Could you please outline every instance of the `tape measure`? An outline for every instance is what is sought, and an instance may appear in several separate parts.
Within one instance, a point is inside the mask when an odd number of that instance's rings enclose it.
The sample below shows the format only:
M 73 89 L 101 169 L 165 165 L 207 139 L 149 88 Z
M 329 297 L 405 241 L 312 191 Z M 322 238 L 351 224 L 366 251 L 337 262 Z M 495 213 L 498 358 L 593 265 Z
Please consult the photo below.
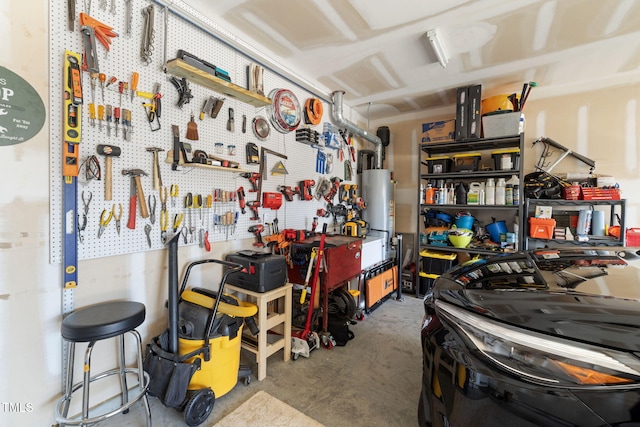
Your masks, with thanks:
M 323 114 L 323 105 L 321 101 L 316 98 L 308 98 L 305 102 L 305 107 L 304 111 L 305 123 L 308 124 L 317 125 L 321 122 Z

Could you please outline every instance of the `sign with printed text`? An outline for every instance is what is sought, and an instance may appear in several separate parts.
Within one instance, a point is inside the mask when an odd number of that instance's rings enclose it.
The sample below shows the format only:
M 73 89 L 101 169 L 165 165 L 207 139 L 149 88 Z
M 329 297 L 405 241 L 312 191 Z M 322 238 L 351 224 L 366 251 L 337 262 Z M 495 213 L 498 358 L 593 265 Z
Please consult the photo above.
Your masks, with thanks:
M 0 147 L 22 143 L 32 138 L 42 129 L 46 116 L 45 107 L 41 98 L 34 88 L 23 78 L 4 67 L 0 66 Z

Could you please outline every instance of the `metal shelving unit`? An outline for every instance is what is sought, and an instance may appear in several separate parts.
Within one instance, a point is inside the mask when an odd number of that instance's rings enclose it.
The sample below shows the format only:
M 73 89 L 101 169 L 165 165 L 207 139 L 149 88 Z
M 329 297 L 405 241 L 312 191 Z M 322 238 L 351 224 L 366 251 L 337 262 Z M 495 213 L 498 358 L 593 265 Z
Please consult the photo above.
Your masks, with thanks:
M 448 246 L 429 244 L 421 244 L 420 235 L 424 228 L 423 219 L 421 213 L 426 209 L 435 209 L 452 214 L 461 210 L 479 214 L 490 215 L 495 211 L 497 216 L 513 213 L 520 225 L 517 235 L 518 243 L 521 247 L 523 240 L 523 229 L 522 225 L 524 216 L 523 181 L 523 172 L 524 134 L 516 136 L 475 140 L 471 141 L 439 143 L 421 143 L 420 148 L 421 157 L 418 164 L 419 177 L 419 184 L 432 180 L 444 179 L 448 182 L 465 182 L 482 181 L 488 178 L 508 178 L 516 174 L 519 180 L 520 191 L 517 205 L 506 205 L 426 204 L 422 203 L 420 189 L 417 197 L 419 209 L 416 238 L 416 266 L 421 267 L 421 259 L 420 252 L 424 250 L 457 253 L 463 252 L 482 255 L 490 255 L 503 252 L 495 249 L 477 247 L 459 248 Z M 427 164 L 422 158 L 424 152 L 429 157 L 459 153 L 480 152 L 486 155 L 487 152 L 510 148 L 519 148 L 521 157 L 517 170 L 482 170 L 474 172 L 452 172 L 433 174 L 427 173 Z
M 524 233 L 523 248 L 530 249 L 542 246 L 550 248 L 571 247 L 579 246 L 583 247 L 596 246 L 610 246 L 621 247 L 625 246 L 625 216 L 626 200 L 575 200 L 553 199 L 527 199 L 524 212 L 525 215 L 522 228 Z M 551 206 L 555 212 L 558 208 L 570 211 L 577 211 L 586 207 L 593 207 L 602 206 L 609 207 L 609 226 L 615 225 L 615 219 L 617 214 L 620 219 L 620 234 L 619 238 L 612 236 L 590 236 L 588 241 L 569 240 L 557 239 L 545 239 L 529 237 L 529 227 L 528 218 L 533 216 L 535 211 L 535 206 Z

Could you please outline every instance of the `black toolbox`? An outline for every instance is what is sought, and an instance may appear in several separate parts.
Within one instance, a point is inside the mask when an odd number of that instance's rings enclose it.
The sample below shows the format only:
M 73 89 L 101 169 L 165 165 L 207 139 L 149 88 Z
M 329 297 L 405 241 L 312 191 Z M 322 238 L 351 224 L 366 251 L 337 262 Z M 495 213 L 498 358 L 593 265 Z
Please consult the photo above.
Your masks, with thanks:
M 249 251 L 241 251 L 235 254 L 230 254 L 226 256 L 226 261 L 237 263 L 245 266 L 246 272 L 241 272 L 233 273 L 228 276 L 227 283 L 252 291 L 262 293 L 275 289 L 284 285 L 287 281 L 287 264 L 284 256 L 248 250 Z

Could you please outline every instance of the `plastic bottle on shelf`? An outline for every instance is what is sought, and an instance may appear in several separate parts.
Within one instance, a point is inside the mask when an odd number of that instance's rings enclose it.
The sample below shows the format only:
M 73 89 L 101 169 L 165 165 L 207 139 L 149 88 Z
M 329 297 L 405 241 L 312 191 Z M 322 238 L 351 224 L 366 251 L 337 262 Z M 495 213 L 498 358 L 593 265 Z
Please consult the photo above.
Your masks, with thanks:
M 507 186 L 507 191 L 510 189 L 511 194 L 506 194 L 506 205 L 519 205 L 519 180 L 516 175 L 512 175 L 512 177 L 506 182 Z M 518 194 L 515 194 L 517 190 Z M 518 190 L 515 189 L 518 188 Z
M 467 189 L 464 183 L 462 182 L 461 182 L 456 186 L 455 193 L 456 204 L 466 204 L 467 202 Z
M 479 197 L 478 199 L 479 205 L 485 205 L 486 203 L 486 184 L 483 180 L 483 182 L 480 182 Z
M 426 204 L 434 204 L 435 190 L 432 185 L 433 184 L 429 183 L 426 190 L 425 203 Z
M 495 205 L 505 205 L 506 203 L 506 183 L 504 178 L 498 178 L 498 180 L 495 189 Z
M 485 187 L 485 204 L 490 205 L 494 205 L 495 203 L 495 182 L 494 178 L 488 178 Z
M 505 188 L 505 205 L 513 205 L 513 185 L 511 184 L 507 181 Z
M 446 204 L 446 188 L 444 182 L 444 180 L 440 180 L 438 183 L 437 204 L 442 205 Z
M 472 205 L 478 205 L 479 203 L 480 192 L 481 186 L 479 182 L 473 182 L 469 184 L 469 189 L 467 193 L 467 204 Z
M 452 182 L 447 192 L 448 198 L 446 204 L 447 204 L 451 205 L 456 204 L 455 190 L 455 186 Z

